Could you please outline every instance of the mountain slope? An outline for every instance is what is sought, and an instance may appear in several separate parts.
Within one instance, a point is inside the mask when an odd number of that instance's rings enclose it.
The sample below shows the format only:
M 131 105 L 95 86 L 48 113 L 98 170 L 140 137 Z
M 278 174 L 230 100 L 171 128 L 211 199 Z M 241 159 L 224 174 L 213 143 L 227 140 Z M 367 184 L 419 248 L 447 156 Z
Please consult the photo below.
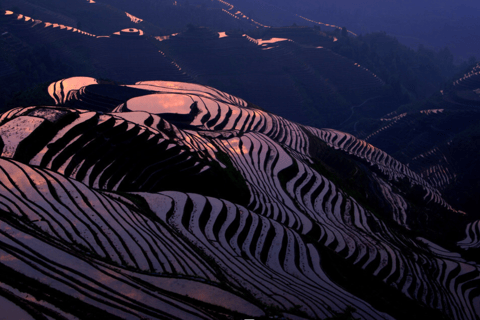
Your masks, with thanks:
M 379 119 L 363 119 L 357 122 L 353 131 L 358 136 L 386 151 L 397 159 L 408 165 L 410 169 L 420 175 L 432 185 L 442 192 L 447 201 L 468 214 L 468 219 L 472 222 L 479 219 L 477 208 L 479 204 L 478 197 L 478 174 L 475 168 L 478 162 L 478 137 L 480 120 L 478 91 L 480 90 L 480 85 L 477 65 L 463 76 L 429 99 L 401 107 L 394 112 Z
M 452 231 L 451 221 L 464 230 L 466 223 L 461 212 L 454 210 L 431 184 L 379 149 L 342 132 L 303 126 L 259 109 L 243 100 L 210 87 L 180 82 L 146 81 L 124 86 L 106 84 L 94 78 L 71 78 L 52 83 L 48 91 L 59 106 L 37 106 L 13 109 L 0 116 L 1 157 L 0 162 L 1 258 L 0 295 L 4 302 L 37 317 L 103 317 L 96 311 L 103 308 L 110 318 L 242 318 L 281 315 L 292 319 L 303 318 L 324 319 L 352 309 L 354 317 L 364 319 L 439 318 L 470 319 L 479 317 L 477 309 L 479 276 L 477 263 L 465 260 L 456 246 L 462 235 Z M 433 240 L 431 229 L 443 236 Z
M 216 32 L 206 28 L 191 26 L 179 33 L 167 34 L 142 23 L 118 23 L 118 29 L 111 33 L 93 33 L 74 26 L 39 19 L 6 10 L 4 15 L 0 16 L 0 31 L 6 31 L 3 52 L 7 66 L 12 65 L 14 70 L 7 70 L 0 82 L 6 86 L 0 90 L 8 96 L 23 87 L 9 82 L 11 72 L 17 71 L 18 82 L 28 84 L 75 75 L 90 74 L 96 78 L 109 79 L 125 83 L 161 78 L 166 80 L 194 82 L 217 87 L 221 90 L 228 90 L 268 110 L 300 122 L 318 126 L 335 126 L 349 118 L 351 105 L 382 94 L 385 83 L 374 74 L 351 60 L 337 54 L 327 48 L 336 38 L 310 28 L 293 28 L 293 34 L 304 34 L 300 39 L 311 41 L 306 44 L 283 37 L 279 39 L 264 34 L 267 38 L 252 38 L 245 33 L 236 31 Z M 292 33 L 288 28 L 278 28 L 269 33 L 287 36 Z

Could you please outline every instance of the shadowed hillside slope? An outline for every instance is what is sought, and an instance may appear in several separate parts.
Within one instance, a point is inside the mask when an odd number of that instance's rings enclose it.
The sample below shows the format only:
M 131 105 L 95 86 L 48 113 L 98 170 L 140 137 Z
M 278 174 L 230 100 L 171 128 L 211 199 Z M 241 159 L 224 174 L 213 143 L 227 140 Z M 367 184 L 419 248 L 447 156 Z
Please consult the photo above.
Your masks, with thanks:
M 427 100 L 401 107 L 396 111 L 377 120 L 365 119 L 358 121 L 352 131 L 360 137 L 384 150 L 407 165 L 441 191 L 445 198 L 452 204 L 468 213 L 470 222 L 477 221 L 480 217 L 477 209 L 480 204 L 478 194 L 480 177 L 476 168 L 478 163 L 480 116 L 478 65 L 460 78 L 456 80 L 446 89 Z M 478 244 L 472 238 L 471 248 L 477 248 Z

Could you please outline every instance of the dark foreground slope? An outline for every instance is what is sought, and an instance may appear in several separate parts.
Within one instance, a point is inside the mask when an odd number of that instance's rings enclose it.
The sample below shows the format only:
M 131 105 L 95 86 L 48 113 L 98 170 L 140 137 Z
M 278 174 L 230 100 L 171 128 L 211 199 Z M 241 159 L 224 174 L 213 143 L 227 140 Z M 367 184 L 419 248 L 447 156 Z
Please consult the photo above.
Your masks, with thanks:
M 12 311 L 11 319 L 25 312 L 35 318 L 160 318 L 185 319 L 285 317 L 291 319 L 325 319 L 345 312 L 362 319 L 441 319 L 478 319 L 478 263 L 465 260 L 456 244 L 466 224 L 463 214 L 452 208 L 432 185 L 381 150 L 340 131 L 302 126 L 258 109 L 243 100 L 209 87 L 177 82 L 147 81 L 128 86 L 109 85 L 92 78 L 72 78 L 53 83 L 48 89 L 57 106 L 35 106 L 10 110 L 0 116 L 1 157 L 0 166 L 0 306 Z

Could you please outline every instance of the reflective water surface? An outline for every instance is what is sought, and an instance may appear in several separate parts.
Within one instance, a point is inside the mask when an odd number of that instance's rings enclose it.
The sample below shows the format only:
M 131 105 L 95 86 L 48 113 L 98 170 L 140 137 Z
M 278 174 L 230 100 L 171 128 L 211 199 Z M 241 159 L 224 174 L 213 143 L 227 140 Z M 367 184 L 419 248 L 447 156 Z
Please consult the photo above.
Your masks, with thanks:
M 186 114 L 190 113 L 190 107 L 194 101 L 191 97 L 181 94 L 153 94 L 149 95 L 138 97 L 128 100 L 126 104 L 126 108 L 132 111 L 144 111 L 156 114 L 168 113 L 181 114 Z

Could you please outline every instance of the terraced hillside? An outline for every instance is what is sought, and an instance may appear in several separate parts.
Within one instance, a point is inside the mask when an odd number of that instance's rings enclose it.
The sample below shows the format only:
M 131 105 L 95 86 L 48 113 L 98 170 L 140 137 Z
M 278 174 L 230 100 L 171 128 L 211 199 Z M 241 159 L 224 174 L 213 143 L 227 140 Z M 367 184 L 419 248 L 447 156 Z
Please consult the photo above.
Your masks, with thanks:
M 89 33 L 71 26 L 50 22 L 46 22 L 16 13 L 7 10 L 4 16 L 0 17 L 0 28 L 4 29 L 22 44 L 33 49 L 46 48 L 59 60 L 66 62 L 72 67 L 75 73 L 91 72 L 95 73 L 98 77 L 109 78 L 114 78 L 120 81 L 135 81 L 141 79 L 156 79 L 160 73 L 167 79 L 181 81 L 189 80 L 190 78 L 161 53 L 152 43 L 145 38 L 143 30 L 135 28 L 125 28 L 108 35 L 98 35 Z M 22 48 L 18 45 L 11 48 L 12 55 L 21 53 Z
M 136 26 L 146 30 L 150 33 L 159 34 L 166 32 L 177 32 L 183 29 L 188 24 L 202 25 L 217 29 L 227 30 L 232 29 L 251 29 L 259 26 L 252 21 L 235 18 L 233 14 L 225 10 L 221 10 L 226 6 L 210 1 L 203 1 L 203 6 L 196 3 L 189 4 L 184 1 L 156 0 L 139 0 L 135 2 L 124 0 L 104 0 L 100 1 L 88 0 L 76 0 L 68 3 L 61 0 L 2 0 L 2 8 L 13 10 L 14 8 L 23 13 L 30 16 L 38 15 L 38 19 L 46 21 L 54 21 L 61 24 L 77 26 L 77 23 L 89 32 L 97 34 L 110 34 L 123 28 Z
M 413 159 L 425 158 L 427 154 L 435 153 L 439 154 L 447 152 L 445 150 L 438 153 L 440 149 L 446 149 L 441 144 L 450 145 L 455 136 L 463 131 L 472 129 L 478 122 L 478 108 L 480 104 L 480 66 L 477 64 L 460 78 L 454 81 L 452 85 L 441 91 L 426 101 L 415 105 L 405 107 L 381 118 L 376 124 L 367 128 L 359 125 L 357 135 L 377 145 L 382 142 L 382 149 L 392 154 L 397 152 L 396 157 L 400 157 L 405 164 Z M 396 130 L 399 141 L 389 146 L 383 144 L 384 136 L 389 135 Z M 412 139 L 417 136 L 415 143 L 410 143 L 410 150 L 399 153 L 397 148 L 406 143 L 399 140 Z M 436 179 L 447 186 L 449 178 L 444 177 Z M 415 127 L 414 131 L 407 133 L 404 126 Z M 444 158 L 450 158 L 445 153 Z M 404 130 L 401 134 L 397 130 Z M 455 169 L 450 166 L 450 170 Z
M 457 169 L 450 165 L 451 159 L 451 154 L 448 150 L 448 144 L 452 141 L 453 135 L 460 132 L 470 123 L 475 123 L 478 119 L 479 114 L 473 110 L 467 110 L 457 111 L 441 109 L 432 109 L 415 112 L 409 112 L 394 116 L 382 118 L 379 128 L 366 136 L 365 140 L 376 145 L 381 145 L 383 149 L 408 164 L 410 168 L 421 175 L 433 185 L 442 190 L 455 179 Z M 387 142 L 391 136 L 393 140 Z M 403 152 L 398 152 L 400 147 Z M 412 126 L 416 130 L 411 130 Z
M 321 125 L 336 126 L 349 117 L 351 103 L 360 103 L 383 93 L 384 82 L 374 74 L 356 63 L 333 52 L 326 47 L 300 43 L 287 38 L 293 32 L 288 28 L 280 28 L 274 32 L 266 32 L 263 38 L 254 38 L 246 34 L 235 32 L 227 32 L 221 37 L 212 31 L 205 28 L 192 28 L 184 32 L 159 42 L 158 46 L 167 56 L 171 56 L 198 83 L 211 85 L 243 97 L 249 101 L 277 114 L 302 123 Z M 316 31 L 308 32 L 303 28 L 290 28 L 296 30 L 293 34 L 301 34 L 309 40 L 299 39 L 305 43 L 327 42 L 331 44 L 334 39 Z M 279 37 L 269 37 L 274 33 Z
M 0 305 L 16 315 L 38 318 L 104 318 L 238 319 L 282 316 L 289 319 L 324 319 L 346 313 L 361 319 L 427 318 L 480 319 L 479 307 L 479 263 L 465 259 L 457 241 L 464 247 L 471 242 L 476 225 L 469 224 L 467 238 L 462 233 L 469 221 L 444 200 L 435 186 L 381 150 L 350 135 L 338 131 L 303 126 L 262 110 L 244 100 L 210 87 L 180 82 L 146 81 L 120 86 L 85 77 L 65 79 L 51 84 L 48 91 L 58 106 L 35 106 L 13 109 L 0 115 L 0 269 Z
M 123 28 L 139 26 L 143 29 L 147 29 L 152 32 L 162 30 L 157 26 L 151 24 L 151 23 L 138 20 L 132 14 L 113 5 L 109 5 L 102 1 L 83 1 L 83 0 L 68 2 L 57 0 L 4 0 L 2 3 L 2 9 L 6 9 L 26 15 L 45 22 L 49 22 L 76 27 L 92 34 L 110 34 Z
M 479 182 L 480 177 L 476 168 L 478 164 L 479 154 L 480 118 L 478 93 L 480 86 L 475 80 L 478 76 L 478 66 L 475 66 L 472 70 L 454 82 L 452 87 L 442 91 L 424 102 L 406 106 L 393 113 L 376 120 L 370 120 L 358 121 L 352 131 L 359 137 L 383 150 L 407 165 L 413 171 L 439 190 L 443 196 L 450 204 L 467 213 L 467 219 L 470 223 L 467 231 L 470 240 L 462 243 L 464 247 L 472 249 L 470 254 L 475 255 L 478 247 L 477 232 L 474 227 L 480 218 L 477 208 L 480 203 L 478 198 Z
M 462 77 L 458 79 L 453 83 L 454 87 L 454 93 L 452 99 L 456 102 L 463 104 L 478 106 L 480 105 L 480 64 L 478 64 Z
M 328 49 L 335 39 L 313 28 L 275 28 L 268 32 L 256 32 L 263 37 L 255 38 L 239 31 L 215 32 L 207 28 L 190 26 L 185 30 L 170 35 L 152 27 L 143 19 L 128 13 L 115 25 L 119 28 L 109 34 L 86 32 L 82 28 L 56 22 L 55 20 L 45 21 L 16 12 L 6 11 L 0 17 L 0 31 L 5 34 L 5 54 L 16 67 L 20 82 L 31 83 L 32 79 L 26 77 L 27 72 L 32 73 L 39 79 L 43 76 L 47 79 L 89 74 L 97 78 L 110 79 L 125 83 L 162 78 L 166 80 L 194 82 L 217 87 L 221 90 L 228 90 L 272 112 L 306 124 L 320 126 L 337 126 L 349 118 L 352 106 L 382 94 L 384 89 L 384 82 L 374 74 L 353 61 L 337 54 Z M 30 57 L 37 52 L 42 52 L 39 63 Z M 44 75 L 48 70 L 57 69 L 55 77 Z M 5 75 L 15 72 L 7 67 Z M 61 69 L 60 64 L 67 65 Z

